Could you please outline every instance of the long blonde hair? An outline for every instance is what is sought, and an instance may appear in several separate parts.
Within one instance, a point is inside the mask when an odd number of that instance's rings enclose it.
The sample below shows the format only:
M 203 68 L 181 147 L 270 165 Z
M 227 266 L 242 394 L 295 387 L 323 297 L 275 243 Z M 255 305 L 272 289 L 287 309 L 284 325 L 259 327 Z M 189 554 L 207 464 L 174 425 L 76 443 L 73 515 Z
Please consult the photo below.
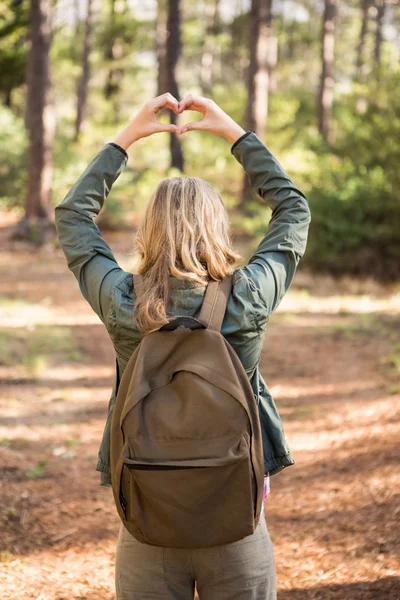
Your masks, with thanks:
M 155 330 L 168 322 L 167 313 L 169 298 L 169 285 L 171 276 L 206 285 L 211 280 L 221 280 L 234 272 L 242 257 L 234 251 L 231 240 L 229 218 L 221 196 L 209 183 L 197 177 L 176 176 L 161 180 L 151 197 L 143 219 L 135 236 L 134 245 L 139 257 L 138 272 L 140 276 L 140 285 L 134 287 L 136 296 L 134 311 L 134 317 L 137 327 L 145 334 Z

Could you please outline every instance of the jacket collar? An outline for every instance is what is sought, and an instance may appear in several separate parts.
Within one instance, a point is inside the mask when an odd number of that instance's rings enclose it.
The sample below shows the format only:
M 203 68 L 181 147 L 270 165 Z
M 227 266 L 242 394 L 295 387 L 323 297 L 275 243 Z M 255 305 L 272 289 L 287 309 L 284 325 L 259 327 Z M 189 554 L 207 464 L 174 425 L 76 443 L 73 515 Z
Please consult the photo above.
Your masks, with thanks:
M 202 284 L 196 281 L 190 279 L 176 278 L 178 277 L 169 276 L 169 283 L 171 288 L 174 289 L 200 288 L 204 288 L 206 287 Z

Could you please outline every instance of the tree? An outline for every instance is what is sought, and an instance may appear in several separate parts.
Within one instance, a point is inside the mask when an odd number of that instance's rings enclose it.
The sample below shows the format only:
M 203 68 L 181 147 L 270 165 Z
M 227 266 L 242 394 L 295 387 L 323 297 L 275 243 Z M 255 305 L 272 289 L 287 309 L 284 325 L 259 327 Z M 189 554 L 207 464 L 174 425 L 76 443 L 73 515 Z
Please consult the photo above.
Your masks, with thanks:
M 168 17 L 167 0 L 159 0 L 157 6 L 156 38 L 156 51 L 158 67 L 157 90 L 156 96 L 168 92 L 167 61 L 167 40 L 168 36 L 167 23 Z
M 361 25 L 359 39 L 357 48 L 356 69 L 356 73 L 358 80 L 362 80 L 364 73 L 364 56 L 366 37 L 368 29 L 368 23 L 369 9 L 371 4 L 371 0 L 361 0 L 360 6 L 361 10 Z
M 334 57 L 335 35 L 335 20 L 338 0 L 325 0 L 322 25 L 321 54 L 322 68 L 321 72 L 318 99 L 318 130 L 325 140 L 329 142 L 334 89 Z
M 12 104 L 12 94 L 13 90 L 23 84 L 25 79 L 27 60 L 27 51 L 25 43 L 27 37 L 28 19 L 28 7 L 25 2 L 13 2 L 6 6 L 1 6 L 2 18 L 2 22 L 0 28 L 0 71 L 1 75 L 0 84 L 0 92 L 4 99 L 4 104 L 11 108 Z
M 252 0 L 250 20 L 249 57 L 248 78 L 248 91 L 245 122 L 248 129 L 254 129 L 259 138 L 264 140 L 268 111 L 269 75 L 269 66 L 271 31 L 272 7 L 272 0 Z
M 379 70 L 381 65 L 381 49 L 383 38 L 382 29 L 383 19 L 385 11 L 385 0 L 375 0 L 375 6 L 376 10 L 375 17 L 376 24 L 375 35 L 374 60 L 375 67 Z
M 166 50 L 167 89 L 175 98 L 179 99 L 179 90 L 177 80 L 177 67 L 181 52 L 181 15 L 180 0 L 168 0 L 167 37 Z M 183 172 L 184 170 L 184 159 L 180 140 L 175 132 L 170 132 L 170 139 L 171 166 L 176 168 Z M 170 111 L 170 124 L 176 124 L 177 120 L 177 115 L 172 111 Z
M 254 130 L 260 139 L 264 140 L 268 114 L 268 102 L 270 75 L 271 40 L 272 0 L 252 0 L 250 16 L 249 37 L 249 61 L 247 77 L 248 87 L 248 92 L 245 119 L 246 128 Z M 250 194 L 250 184 L 246 174 L 243 179 L 241 199 L 241 206 L 244 207 Z
M 158 64 L 157 95 L 169 92 L 179 100 L 179 92 L 176 75 L 177 67 L 181 51 L 180 24 L 180 9 L 179 0 L 159 0 L 158 4 L 156 30 L 156 51 Z M 171 167 L 175 167 L 183 172 L 184 168 L 184 161 L 182 149 L 180 141 L 176 134 L 171 131 L 170 137 Z M 163 112 L 168 112 L 170 116 L 170 123 L 175 124 L 177 120 L 175 113 L 167 109 Z
M 51 0 L 31 0 L 29 10 L 29 30 L 30 48 L 27 71 L 26 123 L 29 135 L 28 178 L 24 219 L 17 225 L 16 236 L 39 242 L 43 240 L 44 234 L 50 230 L 50 209 L 52 174 L 53 170 L 52 147 L 55 130 L 55 123 L 50 74 L 49 55 L 52 39 L 52 23 Z
M 124 57 L 124 43 L 126 43 L 128 37 L 128 46 L 132 45 L 132 35 L 128 33 L 127 28 L 130 27 L 133 31 L 133 25 L 129 13 L 130 11 L 127 0 L 122 0 L 119 2 L 115 0 L 109 0 L 109 21 L 107 22 L 106 33 L 104 41 L 104 56 L 109 65 L 106 81 L 104 88 L 104 95 L 107 100 L 112 102 L 112 109 L 111 113 L 114 123 L 119 122 L 120 103 L 118 100 L 124 73 L 123 61 Z
M 87 0 L 87 13 L 85 23 L 85 31 L 82 55 L 82 72 L 78 83 L 77 96 L 77 109 L 75 125 L 75 141 L 78 141 L 84 122 L 86 115 L 87 107 L 88 85 L 90 77 L 90 65 L 89 60 L 92 47 L 92 30 L 93 26 L 92 21 L 92 12 L 93 0 Z
M 205 9 L 205 33 L 202 51 L 200 77 L 203 96 L 208 96 L 212 93 L 214 59 L 216 50 L 215 45 L 215 36 L 219 28 L 219 6 L 220 0 L 206 0 L 204 7 Z

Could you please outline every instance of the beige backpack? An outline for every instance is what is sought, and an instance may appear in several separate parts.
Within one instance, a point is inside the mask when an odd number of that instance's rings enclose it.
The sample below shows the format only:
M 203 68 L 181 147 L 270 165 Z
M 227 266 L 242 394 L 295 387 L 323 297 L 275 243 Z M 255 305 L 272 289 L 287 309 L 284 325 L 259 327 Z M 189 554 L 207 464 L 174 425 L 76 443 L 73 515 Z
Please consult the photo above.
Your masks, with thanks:
M 235 541 L 254 533 L 261 514 L 264 471 L 262 442 L 257 403 L 247 375 L 237 355 L 220 331 L 232 284 L 232 275 L 221 282 L 209 282 L 199 317 L 175 317 L 157 331 L 144 336 L 127 364 L 118 389 L 111 427 L 111 476 L 114 497 L 119 515 L 126 529 L 140 542 L 158 546 L 184 548 L 210 547 Z

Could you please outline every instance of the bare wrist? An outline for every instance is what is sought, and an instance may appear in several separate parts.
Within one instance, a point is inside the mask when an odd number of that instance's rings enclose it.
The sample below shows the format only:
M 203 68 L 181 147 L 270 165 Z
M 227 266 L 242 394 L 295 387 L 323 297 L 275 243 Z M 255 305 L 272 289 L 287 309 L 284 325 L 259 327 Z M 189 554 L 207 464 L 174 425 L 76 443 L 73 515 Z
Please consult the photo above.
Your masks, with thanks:
M 130 146 L 138 139 L 134 134 L 132 128 L 129 124 L 121 131 L 116 136 L 113 141 L 127 151 Z
M 229 129 L 224 137 L 232 144 L 238 139 L 246 132 L 242 127 L 235 123 L 235 125 L 230 128 Z

